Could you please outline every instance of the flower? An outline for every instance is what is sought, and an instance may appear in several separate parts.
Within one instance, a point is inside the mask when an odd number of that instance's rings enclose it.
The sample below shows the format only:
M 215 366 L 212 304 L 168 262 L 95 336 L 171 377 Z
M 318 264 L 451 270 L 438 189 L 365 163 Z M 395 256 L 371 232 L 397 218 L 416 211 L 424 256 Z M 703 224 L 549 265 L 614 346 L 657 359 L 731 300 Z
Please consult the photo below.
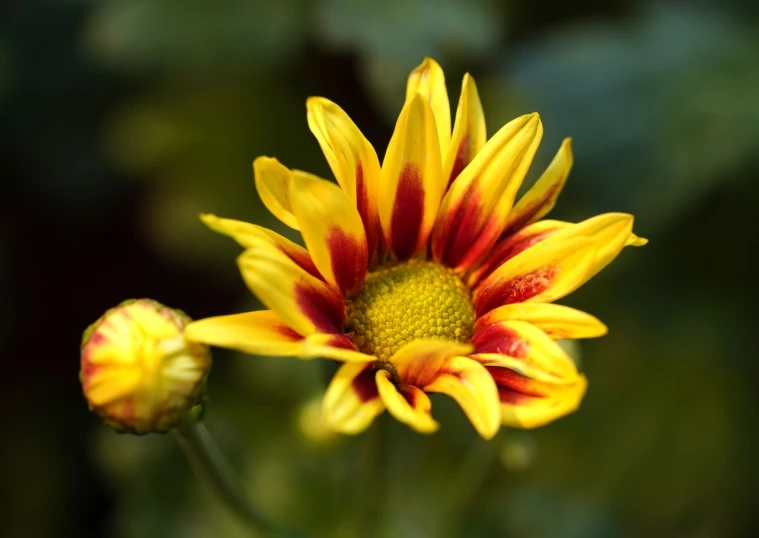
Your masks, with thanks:
M 183 329 L 191 320 L 185 314 L 149 299 L 129 300 L 109 310 L 85 331 L 82 342 L 80 379 L 88 406 L 107 424 L 119 432 L 141 434 L 168 431 L 178 424 L 202 398 L 206 379 L 211 366 L 211 357 L 207 345 L 185 340 Z
M 288 169 L 273 158 L 261 157 L 254 162 L 255 183 L 262 201 L 284 224 L 301 232 L 307 250 L 269 230 L 247 223 L 204 214 L 201 218 L 211 229 L 234 238 L 245 250 L 238 260 L 245 283 L 269 310 L 209 318 L 189 324 L 186 333 L 189 339 L 260 355 L 331 358 L 342 363 L 327 390 L 322 406 L 326 422 L 341 433 L 360 433 L 383 409 L 421 433 L 437 430 L 428 393 L 441 392 L 455 398 L 483 438 L 492 438 L 501 424 L 532 429 L 576 410 L 586 388 L 586 380 L 555 340 L 603 336 L 608 330 L 595 316 L 553 303 L 582 285 L 617 256 L 624 246 L 646 244 L 632 232 L 633 216 L 619 213 L 605 214 L 577 223 L 541 219 L 553 206 L 573 164 L 569 138 L 534 186 L 515 204 L 516 195 L 542 137 L 542 121 L 535 112 L 512 120 L 487 141 L 484 115 L 473 78 L 465 75 L 453 129 L 443 72 L 435 61 L 427 59 L 410 74 L 405 101 L 382 164 L 371 144 L 341 108 L 324 97 L 307 100 L 307 123 L 321 146 L 339 186 L 302 171 Z

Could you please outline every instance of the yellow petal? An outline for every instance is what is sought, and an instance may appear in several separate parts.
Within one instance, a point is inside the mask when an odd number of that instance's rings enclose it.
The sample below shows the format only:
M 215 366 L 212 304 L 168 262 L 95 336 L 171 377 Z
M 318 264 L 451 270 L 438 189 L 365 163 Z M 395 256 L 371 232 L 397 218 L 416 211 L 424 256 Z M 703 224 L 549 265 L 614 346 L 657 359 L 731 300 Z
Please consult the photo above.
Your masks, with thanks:
M 432 236 L 432 252 L 438 262 L 465 271 L 481 260 L 491 249 L 501 234 L 518 190 L 541 140 L 543 131 L 539 116 L 535 113 L 520 117 L 507 124 L 491 139 L 451 185 L 442 202 Z
M 292 176 L 291 171 L 280 163 L 277 159 L 268 157 L 258 157 L 253 164 L 255 184 L 260 197 L 267 209 L 283 223 L 289 227 L 297 230 L 299 229 L 297 221 L 291 210 L 288 189 Z
M 587 387 L 587 382 L 584 376 L 580 375 L 566 383 L 549 383 L 537 381 L 521 375 L 506 368 L 488 365 L 487 369 L 492 376 L 497 386 L 501 408 L 502 422 L 505 426 L 523 428 L 535 428 L 551 422 L 574 411 L 578 408 Z
M 474 293 L 474 298 L 477 318 L 495 308 L 507 304 L 526 302 L 551 302 L 570 293 L 583 283 L 594 260 L 594 248 L 589 239 L 583 237 L 557 238 L 559 232 L 507 261 L 479 284 Z
M 430 416 L 431 404 L 429 397 L 419 388 L 408 385 L 403 385 L 398 389 L 390 379 L 390 374 L 383 369 L 376 372 L 376 383 L 381 398 L 388 411 L 398 420 L 408 425 L 420 433 L 430 433 L 438 430 L 439 424 Z
M 317 139 L 337 181 L 357 208 L 363 222 L 368 242 L 370 255 L 374 253 L 379 242 L 380 228 L 378 210 L 378 191 L 380 171 L 380 164 L 375 150 L 348 115 L 337 105 L 327 99 L 319 97 L 312 97 L 307 100 L 307 115 L 309 128 Z
M 545 219 L 526 226 L 504 237 L 497 242 L 487 256 L 476 269 L 472 270 L 467 280 L 469 287 L 475 287 L 483 279 L 487 278 L 491 273 L 511 258 L 546 239 L 555 232 L 572 226 L 572 223 Z
M 363 283 L 367 270 L 368 256 L 367 243 L 362 221 L 356 208 L 351 202 L 346 193 L 336 185 L 303 172 L 294 170 L 289 190 L 289 196 L 293 212 L 298 220 L 304 240 L 316 266 L 327 281 L 344 294 L 354 291 Z
M 129 365 L 120 366 L 116 365 L 111 365 L 107 368 L 99 368 L 89 377 L 85 389 L 88 402 L 92 405 L 96 406 L 100 406 L 120 400 L 130 396 L 138 389 L 144 377 L 140 371 L 135 369 Z
M 472 342 L 475 347 L 473 358 L 477 359 L 478 354 L 490 354 L 489 357 L 498 354 L 518 359 L 529 365 L 545 372 L 551 376 L 561 379 L 577 377 L 577 370 L 575 364 L 566 352 L 553 340 L 540 329 L 525 321 L 511 320 L 504 320 L 485 325 L 480 325 L 472 338 Z
M 339 294 L 331 286 L 309 274 L 276 248 L 264 243 L 260 243 L 244 252 L 238 259 L 238 264 L 246 284 L 266 307 L 276 312 L 286 324 L 303 336 L 308 336 L 315 333 L 341 333 L 341 325 L 345 315 L 345 309 Z
M 554 340 L 567 339 L 593 338 L 602 336 L 608 332 L 607 327 L 595 317 L 587 313 L 566 306 L 550 303 L 517 303 L 501 306 L 491 311 L 476 321 L 474 329 L 476 333 L 481 328 L 493 323 L 510 320 L 519 320 L 531 323 L 543 331 Z
M 290 328 L 275 312 L 267 310 L 207 318 L 192 322 L 185 329 L 185 337 L 189 340 L 215 346 L 234 349 L 247 353 L 257 355 L 286 356 L 296 356 L 301 346 L 302 336 Z
M 640 246 L 640 238 L 631 233 L 634 219 L 632 215 L 621 213 L 607 213 L 590 218 L 564 230 L 564 234 L 582 235 L 592 240 L 595 251 L 595 257 L 586 280 L 591 278 L 612 261 L 626 245 Z
M 300 358 L 321 358 L 330 359 L 342 362 L 360 362 L 365 363 L 375 361 L 376 357 L 359 352 L 349 339 L 345 336 L 341 334 L 326 334 L 322 333 L 310 335 L 302 340 L 301 347 L 296 356 Z
M 379 196 L 379 210 L 382 229 L 388 246 L 396 258 L 402 260 L 408 259 L 425 244 L 435 220 L 443 190 L 441 175 L 441 158 L 434 118 L 429 103 L 416 93 L 403 107 L 387 150 L 381 172 Z
M 399 348 L 391 357 L 389 362 L 393 364 L 399 376 L 401 383 L 416 386 L 422 388 L 435 379 L 447 359 L 459 355 L 466 355 L 474 349 L 471 345 L 451 341 L 429 340 L 414 340 Z
M 417 93 L 429 102 L 434 115 L 437 130 L 441 156 L 446 155 L 451 138 L 451 120 L 450 105 L 445 82 L 444 73 L 440 65 L 434 60 L 426 57 L 421 64 L 411 72 L 407 82 L 406 95 L 406 101 L 410 100 Z
M 648 243 L 648 239 L 638 236 L 633 233 L 632 232 L 626 242 L 625 246 L 633 246 L 637 247 L 644 246 Z
M 447 153 L 444 152 L 443 177 L 448 187 L 481 150 L 487 141 L 486 123 L 484 114 L 474 79 L 467 73 L 464 77 L 450 144 Z
M 374 377 L 373 367 L 371 363 L 358 363 L 352 362 L 343 364 L 337 371 L 326 391 L 323 402 L 323 414 L 326 425 L 333 430 L 348 434 L 357 434 L 364 430 L 370 425 L 374 418 L 384 410 L 384 405 L 379 395 Z
M 437 392 L 449 395 L 459 404 L 479 434 L 486 439 L 492 438 L 498 431 L 501 420 L 501 411 L 497 388 L 493 379 L 484 366 L 466 357 L 455 357 L 447 360 L 444 367 L 432 383 L 424 387 L 425 392 Z
M 566 138 L 553 160 L 538 180 L 522 197 L 510 212 L 503 233 L 510 233 L 538 220 L 548 213 L 554 206 L 559 195 L 566 181 L 573 164 L 573 158 L 570 138 Z
M 220 218 L 211 214 L 200 214 L 201 221 L 214 231 L 230 237 L 243 247 L 248 248 L 258 244 L 262 241 L 275 247 L 281 251 L 289 258 L 313 276 L 321 279 L 321 275 L 314 264 L 307 250 L 284 237 L 266 228 L 242 221 Z
M 346 336 L 339 334 L 314 334 L 304 338 L 288 326 L 275 312 L 266 310 L 203 319 L 190 323 L 185 330 L 185 336 L 188 340 L 236 350 L 255 355 L 296 357 L 305 359 L 322 358 L 337 360 L 343 362 L 372 362 L 374 357 L 358 352 Z

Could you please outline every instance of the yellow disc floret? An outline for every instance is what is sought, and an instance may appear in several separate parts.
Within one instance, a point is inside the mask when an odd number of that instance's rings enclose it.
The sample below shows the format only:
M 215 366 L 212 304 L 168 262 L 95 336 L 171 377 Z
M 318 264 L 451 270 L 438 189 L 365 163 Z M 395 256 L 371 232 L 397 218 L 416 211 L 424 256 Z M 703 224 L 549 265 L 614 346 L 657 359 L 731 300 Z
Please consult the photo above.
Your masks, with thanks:
M 349 306 L 348 330 L 352 332 L 352 339 L 360 351 L 373 355 L 384 361 L 389 360 L 393 353 L 405 344 L 418 339 L 446 340 L 467 343 L 471 340 L 474 313 L 469 290 L 452 270 L 433 262 L 413 260 L 399 264 L 380 268 L 368 275 L 358 294 Z

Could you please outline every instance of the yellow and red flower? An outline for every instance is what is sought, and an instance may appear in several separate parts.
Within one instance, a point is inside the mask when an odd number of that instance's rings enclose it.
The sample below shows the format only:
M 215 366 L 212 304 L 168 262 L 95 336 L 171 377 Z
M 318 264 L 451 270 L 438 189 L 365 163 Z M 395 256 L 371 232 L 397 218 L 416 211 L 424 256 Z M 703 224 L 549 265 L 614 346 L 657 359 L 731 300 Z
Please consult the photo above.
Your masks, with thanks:
M 191 323 L 185 331 L 188 339 L 260 355 L 331 358 L 342 363 L 326 392 L 323 405 L 326 422 L 336 430 L 354 434 L 365 429 L 383 409 L 420 432 L 437 430 L 428 393 L 444 393 L 457 400 L 481 436 L 492 438 L 502 424 L 531 429 L 576 410 L 586 390 L 586 379 L 556 340 L 596 337 L 607 333 L 606 327 L 592 315 L 552 302 L 569 294 L 608 264 L 627 245 L 641 246 L 647 242 L 632 233 L 633 216 L 611 212 L 577 223 L 540 219 L 550 211 L 572 168 L 572 152 L 568 138 L 534 186 L 515 204 L 516 195 L 537 149 L 544 129 L 536 113 L 514 119 L 487 141 L 485 121 L 474 80 L 466 74 L 453 127 L 443 71 L 435 61 L 427 59 L 410 74 L 405 101 L 382 164 L 370 143 L 342 109 L 324 97 L 307 100 L 307 120 L 324 153 L 339 185 L 285 166 L 265 156 L 254 161 L 255 182 L 262 201 L 284 224 L 301 232 L 306 248 L 253 224 L 203 214 L 202 219 L 211 229 L 234 238 L 246 251 L 237 259 L 245 282 L 269 310 L 209 318 Z

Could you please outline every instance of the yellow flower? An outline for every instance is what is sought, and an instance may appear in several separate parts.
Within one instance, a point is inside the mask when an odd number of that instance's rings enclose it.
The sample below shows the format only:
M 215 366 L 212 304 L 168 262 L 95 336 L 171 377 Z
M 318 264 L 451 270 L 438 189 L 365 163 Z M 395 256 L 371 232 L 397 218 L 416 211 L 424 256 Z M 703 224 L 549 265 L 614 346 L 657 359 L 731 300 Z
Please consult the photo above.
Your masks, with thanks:
M 215 231 L 231 236 L 247 250 L 237 259 L 246 284 L 270 310 L 210 318 L 192 323 L 185 332 L 190 339 L 261 355 L 329 358 L 342 362 L 322 402 L 326 421 L 332 428 L 347 433 L 361 432 L 383 409 L 422 433 L 438 429 L 427 393 L 442 392 L 456 399 L 482 437 L 493 437 L 501 425 L 529 428 L 545 424 L 576 409 L 586 389 L 586 380 L 555 340 L 594 337 L 606 334 L 607 328 L 593 316 L 552 302 L 570 293 L 609 263 L 625 246 L 646 244 L 632 233 L 633 216 L 615 212 L 574 223 L 541 219 L 553 206 L 573 164 L 569 138 L 533 187 L 515 204 L 515 197 L 543 135 L 540 117 L 534 113 L 512 120 L 487 141 L 484 117 L 474 80 L 466 74 L 453 127 L 442 68 L 429 58 L 409 75 L 406 99 L 381 167 L 373 147 L 341 108 L 325 98 L 307 99 L 307 120 L 340 186 L 262 156 L 254 162 L 255 184 L 264 203 L 284 224 L 301 232 L 307 250 L 268 230 L 248 223 L 203 214 L 202 220 Z
M 182 330 L 191 320 L 181 312 L 168 308 L 148 298 L 126 302 L 108 311 L 85 332 L 82 343 L 80 377 L 84 393 L 91 410 L 117 431 L 140 434 L 168 431 L 178 424 L 190 409 L 199 402 L 211 364 L 211 357 L 207 346 L 186 340 Z

